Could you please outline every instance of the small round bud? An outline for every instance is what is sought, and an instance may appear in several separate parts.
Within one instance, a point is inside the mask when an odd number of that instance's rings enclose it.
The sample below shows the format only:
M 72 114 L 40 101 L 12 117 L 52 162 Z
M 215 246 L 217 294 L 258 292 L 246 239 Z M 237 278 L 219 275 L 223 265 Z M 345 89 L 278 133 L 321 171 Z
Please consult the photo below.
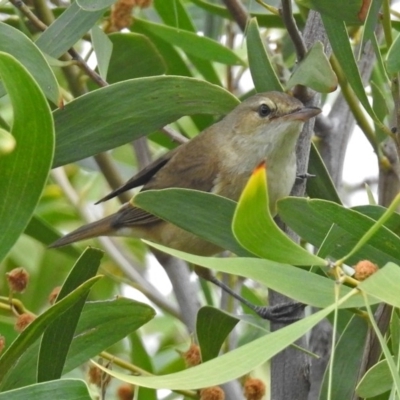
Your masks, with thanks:
M 61 286 L 56 286 L 51 292 L 48 298 L 49 303 L 52 305 L 54 304 L 61 289 Z
M 182 353 L 185 363 L 188 368 L 191 367 L 198 365 L 201 363 L 201 355 L 200 348 L 197 344 L 192 343 L 189 348 L 186 352 Z
M 246 400 L 261 400 L 265 394 L 266 390 L 266 388 L 264 382 L 259 379 L 255 378 L 247 378 L 244 384 L 244 395 Z
M 0 355 L 4 349 L 6 344 L 5 341 L 5 337 L 1 335 L 0 336 Z
M 205 388 L 200 391 L 200 400 L 225 400 L 225 395 L 223 390 L 218 386 L 214 386 L 214 387 Z
M 12 292 L 18 293 L 22 293 L 25 289 L 26 288 L 29 281 L 29 275 L 27 271 L 23 268 L 16 268 L 11 271 L 7 273 L 6 274 L 7 279 L 9 287 Z
M 22 313 L 24 314 L 20 314 L 17 318 L 17 320 L 14 326 L 15 330 L 19 333 L 21 333 L 32 321 L 36 319 L 37 318 L 33 315 L 28 313 Z
M 88 373 L 88 379 L 89 383 L 93 384 L 100 388 L 103 388 L 108 386 L 111 380 L 111 376 L 106 373 L 95 365 L 91 365 L 89 368 Z
M 126 384 L 122 384 L 124 385 L 120 385 L 117 390 L 117 396 L 118 400 L 133 400 L 134 394 L 134 386 L 132 385 Z
M 362 281 L 366 279 L 373 274 L 379 270 L 377 269 L 379 269 L 377 265 L 368 260 L 364 260 L 360 261 L 353 267 L 355 271 L 354 276 L 356 280 Z

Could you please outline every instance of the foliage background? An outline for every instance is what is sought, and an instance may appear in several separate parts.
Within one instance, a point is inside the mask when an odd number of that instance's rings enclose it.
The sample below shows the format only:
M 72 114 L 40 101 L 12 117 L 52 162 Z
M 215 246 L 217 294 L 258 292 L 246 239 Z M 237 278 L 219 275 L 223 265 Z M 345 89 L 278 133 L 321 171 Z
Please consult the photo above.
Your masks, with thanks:
M 26 4 L 14 1 L 0 6 L 0 94 L 0 185 L 3 195 L 0 204 L 0 333 L 7 343 L 0 359 L 0 399 L 28 398 L 116 398 L 122 383 L 114 379 L 110 386 L 89 384 L 87 360 L 99 354 L 113 364 L 113 370 L 139 374 L 121 378 L 139 386 L 134 395 L 142 399 L 202 398 L 194 389 L 223 384 L 227 399 L 243 399 L 242 388 L 247 373 L 259 378 L 268 385 L 266 398 L 343 399 L 360 398 L 393 399 L 400 397 L 398 292 L 400 249 L 398 205 L 398 139 L 394 127 L 399 127 L 399 19 L 389 0 L 332 2 L 307 0 L 260 5 L 255 3 L 158 0 L 152 2 L 77 1 L 72 3 L 33 0 Z M 154 252 L 162 266 L 155 267 L 146 245 L 138 240 L 101 238 L 90 243 L 105 250 L 85 249 L 88 243 L 53 251 L 46 247 L 63 233 L 117 209 L 130 195 L 93 207 L 93 203 L 156 157 L 198 133 L 253 92 L 290 89 L 307 104 L 324 106 L 325 115 L 317 120 L 311 149 L 312 123 L 306 126 L 298 147 L 299 172 L 311 172 L 317 177 L 307 181 L 307 195 L 314 200 L 284 199 L 279 203 L 279 217 L 318 252 L 318 257 L 287 241 L 281 250 L 266 244 L 284 240 L 266 213 L 265 175 L 253 175 L 239 205 L 210 195 L 172 190 L 163 194 L 141 194 L 136 200 L 163 217 L 205 236 L 242 257 L 208 260 L 163 249 L 179 259 Z M 357 123 L 374 149 L 379 170 L 378 199 L 369 196 L 369 204 L 352 210 L 341 205 L 343 160 L 350 135 Z M 261 321 L 250 311 L 195 277 L 182 259 L 219 271 L 221 279 L 254 303 L 264 305 L 270 287 L 270 305 L 281 299 L 274 291 L 323 310 L 270 335 L 280 326 Z M 383 269 L 359 286 L 362 294 L 349 289 L 360 282 L 342 274 L 361 259 L 369 259 Z M 23 294 L 14 294 L 11 307 L 6 272 L 22 266 L 30 273 L 29 285 Z M 187 370 L 178 351 L 186 351 L 193 339 L 200 343 L 204 364 Z M 17 313 L 41 315 L 19 335 L 14 329 Z M 331 343 L 331 323 L 311 329 L 332 311 L 334 362 L 326 369 Z M 300 338 L 299 345 L 323 356 L 319 360 L 289 345 Z M 56 304 L 49 306 L 48 297 L 54 287 L 63 285 Z M 174 292 L 154 283 L 153 275 L 170 281 Z M 375 335 L 374 312 L 386 339 Z M 297 183 L 293 194 L 303 196 L 306 181 Z M 252 226 L 260 220 L 264 223 L 255 236 Z M 122 296 L 134 297 L 152 306 L 131 300 Z M 207 221 L 219 221 L 210 230 Z M 251 75 L 254 87 L 246 87 Z M 272 369 L 265 363 L 273 357 Z M 243 282 L 235 273 L 252 281 Z

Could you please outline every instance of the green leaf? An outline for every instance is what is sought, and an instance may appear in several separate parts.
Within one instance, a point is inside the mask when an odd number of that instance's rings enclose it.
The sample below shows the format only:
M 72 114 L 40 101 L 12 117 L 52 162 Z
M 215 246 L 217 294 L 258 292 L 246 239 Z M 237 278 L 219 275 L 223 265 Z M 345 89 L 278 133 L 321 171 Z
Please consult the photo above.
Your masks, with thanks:
M 41 342 L 38 363 L 38 382 L 48 381 L 57 379 L 61 377 L 65 362 L 74 334 L 77 325 L 87 297 L 82 297 L 78 302 L 57 318 L 53 320 L 44 333 Z M 89 279 L 95 276 L 99 267 L 103 252 L 97 249 L 87 248 L 82 254 L 73 267 L 62 287 L 57 298 L 57 302 L 59 301 Z
M 84 307 L 69 350 L 63 373 L 64 374 L 79 366 L 86 361 L 138 329 L 143 325 L 155 317 L 155 312 L 153 308 L 145 304 L 129 299 L 120 297 L 112 300 L 91 302 L 87 302 Z
M 186 370 L 171 374 L 160 376 L 133 376 L 124 374 L 109 370 L 95 363 L 98 367 L 102 369 L 112 376 L 129 383 L 141 386 L 160 389 L 167 388 L 172 390 L 177 389 L 197 389 L 221 384 L 243 376 L 267 361 L 303 335 L 335 309 L 335 305 L 332 305 L 327 308 L 304 319 L 263 337 L 255 340 L 217 358 Z
M 227 258 L 218 258 L 197 256 L 171 249 L 148 241 L 143 241 L 155 248 L 173 256 L 194 264 L 217 271 L 240 276 L 251 279 L 269 288 L 295 300 L 314 307 L 323 308 L 335 301 L 334 293 L 335 287 L 335 282 L 327 277 L 323 277 L 300 268 L 267 260 L 254 258 L 241 258 L 237 257 Z M 356 294 L 341 306 L 347 308 L 360 307 L 364 306 L 364 299 L 360 294 Z M 340 286 L 341 293 L 344 297 L 350 293 L 351 289 L 345 286 Z M 376 301 L 371 301 L 371 305 Z
M 249 251 L 258 256 L 269 260 L 301 266 L 310 265 L 326 266 L 327 262 L 321 258 L 310 253 L 290 239 L 275 223 L 270 212 L 269 200 L 267 190 L 267 176 L 265 166 L 260 166 L 253 173 L 241 195 L 239 202 L 236 209 L 232 225 L 234 234 L 240 244 Z
M 108 76 L 108 82 L 113 83 L 135 78 L 148 76 L 161 75 L 166 72 L 166 65 L 164 60 L 152 42 L 145 35 L 134 33 L 112 33 L 109 37 L 113 45 L 113 50 L 110 62 Z M 139 58 L 136 56 L 140 54 Z
M 334 349 L 335 354 L 334 359 L 333 372 L 331 390 L 331 395 L 330 399 L 351 399 L 354 393 L 355 388 L 357 384 L 358 376 L 366 339 L 368 332 L 368 325 L 364 319 L 354 314 L 344 330 L 337 343 Z M 319 400 L 328 400 L 328 387 L 329 375 L 327 368 L 324 378 L 321 389 Z
M 1 128 L 0 129 L 0 156 L 2 156 L 6 155 L 10 153 L 15 149 L 16 143 L 15 139 L 13 135 L 7 131 Z
M 387 361 L 385 359 L 380 361 L 370 368 L 361 379 L 357 386 L 356 391 L 357 395 L 364 398 L 369 398 L 377 396 L 384 393 L 388 391 L 392 388 L 393 381 Z
M 77 0 L 78 5 L 83 9 L 91 12 L 104 9 L 109 7 L 114 4 L 117 0 Z
M 213 40 L 204 36 L 200 36 L 195 33 L 180 29 L 178 29 L 140 19 L 135 19 L 135 24 L 140 28 L 157 36 L 161 39 L 180 48 L 187 53 L 207 60 L 229 65 L 244 65 L 243 60 L 235 54 L 232 50 Z
M 380 123 L 375 114 L 368 100 L 352 50 L 349 37 L 344 22 L 327 16 L 328 15 L 322 15 L 322 19 L 331 45 L 334 53 L 351 87 L 359 100 L 367 112 L 375 122 Z M 337 9 L 336 4 L 335 7 L 330 7 Z
M 156 0 L 152 3 L 164 22 L 166 24 L 177 28 L 196 33 L 197 29 L 186 8 L 180 0 L 174 0 L 173 6 L 175 11 L 171 13 L 171 3 L 161 0 Z M 188 54 L 189 60 L 208 82 L 222 86 L 221 80 L 216 72 L 214 67 L 210 61 L 197 56 Z
M 359 289 L 387 304 L 400 308 L 400 299 L 398 295 L 398 283 L 400 280 L 400 267 L 393 263 L 389 262 L 370 277 L 358 285 Z
M 304 58 L 297 66 L 286 85 L 287 90 L 297 85 L 304 85 L 318 92 L 325 93 L 329 93 L 336 90 L 338 83 L 337 78 L 324 52 L 323 44 L 319 41 L 316 41 L 313 45 Z
M 73 340 L 70 347 L 63 371 L 64 374 L 78 367 L 88 360 L 119 341 L 140 327 L 154 317 L 155 313 L 153 309 L 149 306 L 126 298 L 119 298 L 112 300 L 108 300 L 93 302 L 86 302 L 80 317 L 78 325 L 75 331 Z M 39 343 L 37 340 L 36 343 L 28 348 L 18 360 L 15 366 L 10 370 L 5 379 L 1 383 L 1 389 L 5 390 L 28 385 L 34 383 L 36 378 L 35 374 L 36 370 L 39 348 Z
M 211 114 L 226 114 L 240 102 L 227 91 L 218 86 L 191 78 L 162 76 L 162 77 L 141 78 L 114 84 L 97 90 L 80 97 L 66 105 L 63 109 L 56 110 L 54 114 L 57 136 L 56 152 L 53 167 L 67 164 L 119 146 L 156 130 L 186 115 L 206 113 Z
M 91 33 L 93 48 L 95 52 L 99 71 L 101 76 L 105 81 L 107 78 L 107 74 L 113 47 L 112 43 L 108 37 L 103 31 L 103 30 L 95 25 L 91 28 Z
M 59 90 L 57 81 L 53 72 L 49 66 L 45 58 L 36 45 L 26 36 L 20 31 L 0 21 L 0 36 L 2 39 L 0 42 L 0 51 L 8 53 L 17 59 L 32 75 L 48 99 L 57 105 L 59 101 Z M 3 86 L 0 90 L 0 96 L 3 91 Z
M 196 331 L 197 337 L 201 351 L 202 361 L 203 363 L 217 357 L 223 343 L 229 334 L 238 323 L 239 319 L 223 311 L 213 307 L 205 306 L 198 311 L 196 323 Z
M 87 281 L 74 291 L 40 315 L 30 324 L 24 330 L 5 351 L 0 359 L 0 382 L 5 375 L 9 373 L 19 359 L 38 339 L 43 333 L 51 321 L 52 321 L 71 307 L 83 297 L 85 297 L 90 289 L 103 276 L 97 276 Z
M 307 195 L 312 198 L 317 198 L 326 200 L 341 204 L 340 198 L 335 188 L 330 176 L 322 159 L 315 145 L 312 142 L 310 150 L 308 172 L 312 175 L 316 175 L 308 179 L 307 178 L 306 187 Z
M 36 44 L 42 51 L 55 58 L 58 58 L 69 50 L 84 34 L 88 32 L 103 14 L 105 10 L 104 9 L 93 12 L 86 11 L 79 7 L 78 3 L 74 2 L 43 32 L 36 42 Z
M 362 25 L 366 20 L 370 2 L 363 0 L 354 0 L 350 1 L 346 0 L 336 0 L 334 6 L 333 5 L 331 0 L 298 0 L 298 3 L 302 6 L 313 9 L 321 13 L 323 17 L 328 16 L 333 19 L 342 20 L 351 25 Z
M 317 247 L 324 245 L 324 251 L 321 256 L 331 256 L 338 259 L 347 254 L 376 221 L 354 210 L 345 208 L 338 204 L 323 200 L 296 198 L 292 197 L 278 201 L 278 208 L 279 214 L 283 221 L 305 240 Z M 355 263 L 362 259 L 368 259 L 379 265 L 384 265 L 387 261 L 400 262 L 400 238 L 383 226 L 361 250 L 349 259 L 349 263 Z
M 64 380 L 60 380 L 32 385 L 10 391 L 0 393 L 0 400 L 52 400 L 57 399 L 80 400 L 91 400 L 92 398 L 89 393 L 88 387 L 84 381 L 75 379 L 66 379 Z
M 389 49 L 386 62 L 387 70 L 388 74 L 394 74 L 400 71 L 400 35 L 398 35 L 394 41 Z
M 257 92 L 263 92 L 272 90 L 283 91 L 283 88 L 273 68 L 267 52 L 262 41 L 257 23 L 257 19 L 252 18 L 248 24 L 246 41 L 249 66 L 255 88 L 256 88 Z
M 182 228 L 206 240 L 219 246 L 223 249 L 229 250 L 238 255 L 244 255 L 251 256 L 251 254 L 238 244 L 231 230 L 231 225 L 236 203 L 233 201 L 214 194 L 198 191 L 186 189 L 164 189 L 162 190 L 150 190 L 141 192 L 134 197 L 134 203 L 141 208 Z
M 29 221 L 39 199 L 47 179 L 52 160 L 54 148 L 54 139 L 53 122 L 49 106 L 40 88 L 23 66 L 11 55 L 4 53 L 0 53 L 0 75 L 11 99 L 13 110 L 14 120 L 11 132 L 17 143 L 16 149 L 9 155 L 0 158 L 0 185 L 3 199 L 0 203 L 0 217 L 3 234 L 0 243 L 0 260 L 2 260 L 24 230 Z

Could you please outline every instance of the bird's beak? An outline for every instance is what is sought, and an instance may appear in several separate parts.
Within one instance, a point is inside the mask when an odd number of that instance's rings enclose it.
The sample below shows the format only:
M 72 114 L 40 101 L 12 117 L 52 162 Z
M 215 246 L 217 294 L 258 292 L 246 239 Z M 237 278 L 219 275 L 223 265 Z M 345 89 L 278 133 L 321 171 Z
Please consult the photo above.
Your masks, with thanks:
M 284 118 L 288 120 L 295 120 L 305 122 L 307 121 L 311 118 L 321 113 L 321 109 L 317 107 L 305 107 L 303 108 L 295 111 L 286 115 L 285 116 Z

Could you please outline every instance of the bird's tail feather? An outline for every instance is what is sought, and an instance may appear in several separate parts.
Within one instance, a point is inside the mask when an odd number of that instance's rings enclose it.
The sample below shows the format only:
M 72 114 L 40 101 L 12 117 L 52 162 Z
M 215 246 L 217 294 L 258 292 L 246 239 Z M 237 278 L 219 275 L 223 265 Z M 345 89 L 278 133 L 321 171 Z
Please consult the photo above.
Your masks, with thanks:
M 85 225 L 75 230 L 54 242 L 47 247 L 52 248 L 61 247 L 79 241 L 96 237 L 101 236 L 111 236 L 114 230 L 112 226 L 113 214 L 100 220 Z

